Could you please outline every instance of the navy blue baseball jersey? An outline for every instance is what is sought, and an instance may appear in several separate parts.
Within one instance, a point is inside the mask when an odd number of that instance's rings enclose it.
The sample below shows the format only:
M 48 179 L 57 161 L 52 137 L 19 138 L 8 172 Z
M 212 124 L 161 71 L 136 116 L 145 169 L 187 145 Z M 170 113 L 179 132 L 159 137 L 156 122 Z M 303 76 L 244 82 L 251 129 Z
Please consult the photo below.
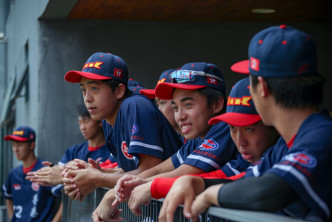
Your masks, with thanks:
M 110 156 L 110 153 L 106 145 L 106 144 L 96 148 L 89 148 L 88 141 L 85 142 L 80 144 L 77 144 L 67 149 L 58 164 L 60 165 L 64 165 L 70 161 L 76 158 L 76 159 L 80 159 L 86 161 L 89 159 L 87 158 L 91 158 L 94 160 L 99 160 L 99 162 L 103 162 L 107 160 Z
M 271 169 L 274 164 L 279 162 L 282 158 L 289 150 L 289 149 L 286 143 L 282 137 L 280 137 L 275 145 L 273 146 L 265 152 L 262 158 L 256 162 L 254 166 L 248 168 L 244 177 L 250 177 L 254 176 L 256 177 L 260 176 L 265 172 L 270 169 Z
M 293 140 L 288 144 L 289 148 L 287 153 L 282 156 L 281 160 L 269 163 L 273 167 L 253 174 L 258 176 L 264 173 L 271 173 L 279 176 L 286 180 L 293 188 L 297 193 L 300 198 L 300 201 L 284 209 L 283 212 L 290 216 L 299 217 L 308 220 L 326 220 L 331 217 L 332 195 L 332 181 L 328 172 L 332 172 L 332 138 L 331 134 L 332 130 L 332 120 L 330 116 L 317 113 L 311 115 L 303 122 Z M 268 159 L 266 157 L 263 161 Z
M 188 141 L 183 145 L 179 151 L 172 156 L 172 162 L 175 168 L 179 167 L 181 164 L 185 164 L 189 165 L 194 166 L 208 172 L 219 169 L 232 159 L 236 158 L 238 152 L 236 147 L 230 135 L 228 124 L 223 122 L 219 122 L 219 123 L 212 125 L 209 131 L 203 140 L 201 139 Z
M 104 133 L 107 138 L 107 145 L 111 153 L 116 157 L 116 161 L 123 170 L 127 172 L 136 169 L 139 164 L 139 155 L 144 154 L 160 158 L 160 159 L 165 160 L 177 151 L 183 144 L 179 137 L 166 118 L 150 100 L 144 96 L 140 95 L 133 95 L 123 101 L 117 115 L 116 121 L 113 128 L 105 121 L 103 121 L 103 125 Z
M 56 186 L 51 187 L 47 186 L 40 186 L 36 183 L 31 183 L 31 181 L 25 179 L 26 175 L 23 171 L 23 167 L 22 165 L 13 169 L 10 173 L 5 184 L 4 183 L 2 191 L 6 199 L 12 199 L 13 203 L 14 213 L 11 221 L 20 221 L 24 222 L 29 221 L 40 222 L 51 221 L 54 215 L 55 210 L 53 209 L 54 205 L 55 196 L 60 196 L 61 192 L 62 186 L 61 184 Z M 38 158 L 37 162 L 33 167 L 31 171 L 36 171 L 44 166 L 42 164 L 42 160 Z
M 223 166 L 222 166 L 220 170 L 228 177 L 229 177 L 240 174 L 242 172 L 247 170 L 252 164 L 246 160 L 241 157 L 243 156 L 239 153 L 238 152 L 237 158 L 233 160 L 230 161 Z

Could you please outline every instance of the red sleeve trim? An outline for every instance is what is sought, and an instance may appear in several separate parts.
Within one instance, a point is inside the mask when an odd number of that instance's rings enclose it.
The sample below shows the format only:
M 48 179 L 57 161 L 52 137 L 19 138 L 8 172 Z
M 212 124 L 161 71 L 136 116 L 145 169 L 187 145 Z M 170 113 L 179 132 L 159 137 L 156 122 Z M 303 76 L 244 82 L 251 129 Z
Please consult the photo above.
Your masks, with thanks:
M 198 176 L 205 178 L 214 178 L 223 179 L 227 178 L 227 176 L 223 171 L 219 169 L 220 170 L 217 170 L 206 173 L 199 174 Z
M 151 186 L 151 196 L 156 199 L 158 199 L 166 197 L 167 194 L 171 188 L 173 184 L 177 178 L 155 178 L 152 183 Z

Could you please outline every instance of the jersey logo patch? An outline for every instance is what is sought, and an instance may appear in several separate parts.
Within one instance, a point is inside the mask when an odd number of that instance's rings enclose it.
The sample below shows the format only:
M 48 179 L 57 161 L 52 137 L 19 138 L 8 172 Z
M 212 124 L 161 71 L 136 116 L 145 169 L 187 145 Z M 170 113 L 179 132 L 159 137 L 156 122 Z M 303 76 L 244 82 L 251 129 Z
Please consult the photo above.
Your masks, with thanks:
M 36 183 L 32 183 L 31 187 L 34 191 L 38 191 L 40 187 L 40 185 Z
M 315 167 L 317 163 L 315 158 L 312 156 L 308 154 L 300 152 L 296 153 L 294 153 L 286 155 L 285 158 L 287 160 L 291 162 L 299 164 L 308 168 L 308 167 L 310 168 Z
M 137 133 L 139 129 L 137 125 L 133 124 L 132 130 L 132 134 L 133 134 Z
M 15 190 L 21 190 L 21 188 L 20 184 L 13 184 L 14 191 Z
M 128 147 L 126 141 L 123 141 L 121 147 L 122 152 L 127 159 L 133 159 L 133 156 L 128 153 L 129 149 L 128 151 Z
M 219 147 L 218 143 L 217 143 L 212 139 L 207 139 L 209 140 L 204 140 L 204 142 L 197 148 L 204 150 L 215 150 Z

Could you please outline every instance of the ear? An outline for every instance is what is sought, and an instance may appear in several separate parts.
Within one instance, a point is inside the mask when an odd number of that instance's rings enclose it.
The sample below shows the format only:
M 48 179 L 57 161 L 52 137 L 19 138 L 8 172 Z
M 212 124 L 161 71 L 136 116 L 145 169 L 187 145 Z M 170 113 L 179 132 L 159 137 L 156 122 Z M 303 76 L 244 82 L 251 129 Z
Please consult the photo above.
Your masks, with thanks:
M 116 95 L 119 100 L 123 98 L 125 94 L 126 90 L 126 86 L 122 83 L 121 82 L 115 90 Z
M 35 141 L 33 141 L 29 143 L 29 148 L 30 150 L 34 150 L 35 146 Z
M 222 108 L 223 110 L 224 104 L 224 98 L 221 96 L 220 96 L 218 101 L 216 103 L 215 102 L 213 106 L 214 114 L 216 114 L 220 112 L 221 112 Z
M 259 85 L 258 83 L 259 87 L 259 95 L 262 97 L 268 97 L 266 96 L 270 95 L 269 88 L 268 90 L 267 84 L 263 77 L 259 76 L 258 79 Z

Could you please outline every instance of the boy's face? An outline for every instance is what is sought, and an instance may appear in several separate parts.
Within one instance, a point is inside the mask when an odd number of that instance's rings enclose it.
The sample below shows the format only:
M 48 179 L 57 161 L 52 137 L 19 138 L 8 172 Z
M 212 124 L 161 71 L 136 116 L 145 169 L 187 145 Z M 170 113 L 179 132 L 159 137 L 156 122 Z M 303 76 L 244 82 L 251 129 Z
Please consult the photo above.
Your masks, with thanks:
M 249 162 L 253 163 L 260 159 L 263 153 L 275 143 L 276 139 L 276 134 L 274 130 L 266 126 L 260 121 L 254 124 L 242 127 L 235 126 L 229 125 L 231 136 L 233 140 L 236 145 L 238 150 L 242 155 L 243 159 L 247 160 Z
M 172 100 L 167 100 L 156 98 L 155 100 L 157 104 L 158 108 L 167 119 L 174 129 L 179 133 L 181 133 L 181 131 L 176 121 L 175 120 L 174 114 L 172 106 Z
M 80 130 L 83 136 L 86 140 L 89 140 L 95 138 L 101 131 L 102 130 L 101 121 L 96 121 L 89 117 L 85 116 L 79 116 L 78 119 Z
M 81 79 L 80 86 L 85 104 L 91 116 L 95 120 L 99 120 L 112 118 L 116 115 L 118 107 L 118 100 L 115 94 L 108 85 L 100 80 L 93 80 L 82 77 Z
M 208 132 L 210 128 L 207 121 L 215 115 L 212 109 L 207 107 L 207 101 L 206 97 L 202 95 L 196 90 L 191 90 L 175 89 L 173 93 L 172 107 L 174 112 L 175 119 L 180 128 L 182 133 L 186 139 L 190 140 L 199 137 L 204 138 Z
M 26 142 L 16 141 L 12 141 L 12 149 L 18 161 L 24 161 L 30 154 L 33 150 L 32 143 Z

